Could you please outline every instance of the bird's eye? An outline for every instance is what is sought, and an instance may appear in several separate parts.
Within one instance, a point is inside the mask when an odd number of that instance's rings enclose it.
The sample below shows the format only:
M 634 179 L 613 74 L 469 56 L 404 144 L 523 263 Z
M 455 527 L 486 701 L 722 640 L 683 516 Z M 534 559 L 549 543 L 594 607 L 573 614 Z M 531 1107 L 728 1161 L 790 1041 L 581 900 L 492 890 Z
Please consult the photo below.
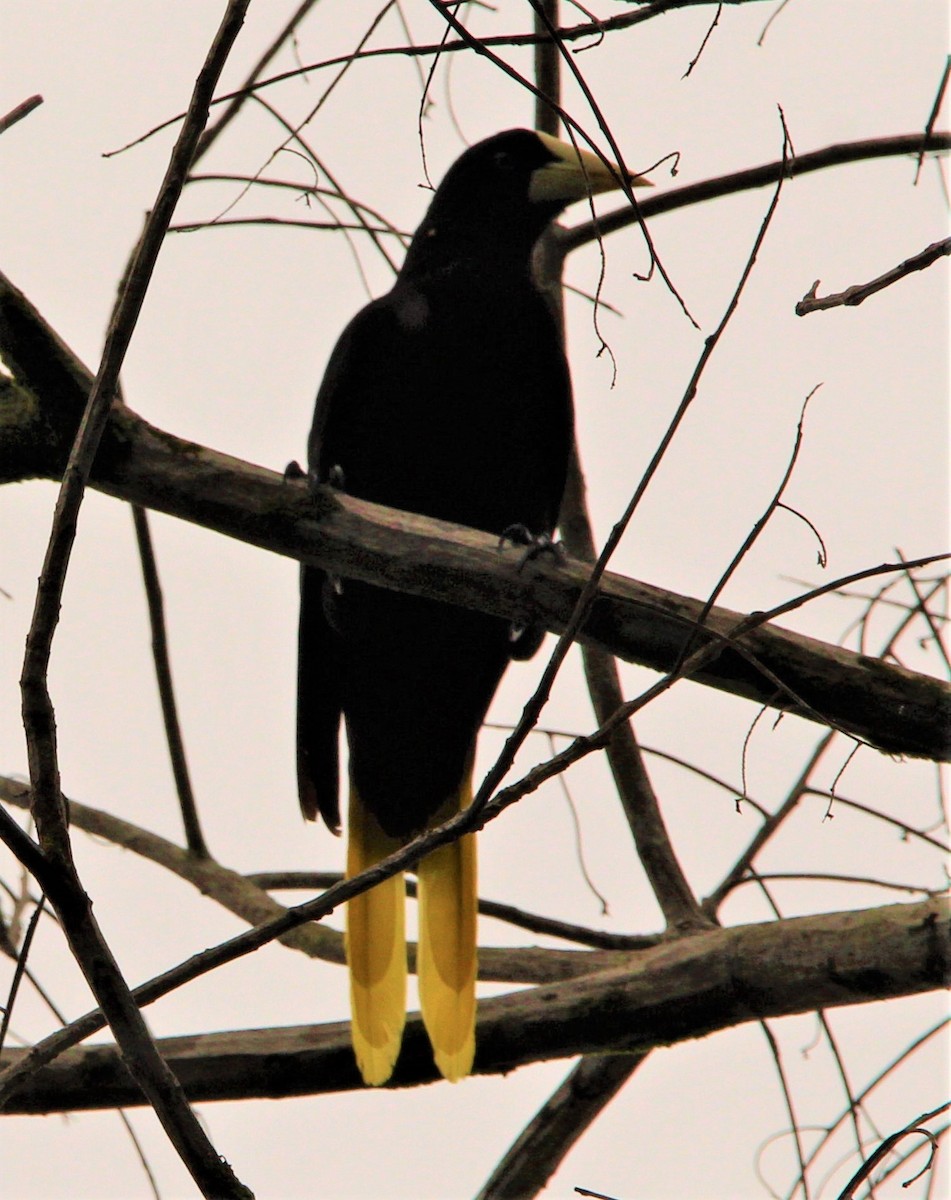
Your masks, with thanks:
M 509 172 L 513 170 L 515 165 L 515 161 L 513 155 L 506 151 L 497 151 L 494 155 L 493 161 L 498 170 L 505 172 Z

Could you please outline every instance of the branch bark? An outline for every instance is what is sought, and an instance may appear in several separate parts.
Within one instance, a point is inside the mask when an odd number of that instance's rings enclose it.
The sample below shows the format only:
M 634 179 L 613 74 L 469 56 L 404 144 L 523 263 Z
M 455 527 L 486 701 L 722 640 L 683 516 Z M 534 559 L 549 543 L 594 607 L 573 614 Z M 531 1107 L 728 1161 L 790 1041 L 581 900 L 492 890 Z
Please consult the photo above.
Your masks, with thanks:
M 594 1053 L 633 1053 L 702 1036 L 747 1022 L 934 991 L 951 982 L 951 945 L 948 898 L 935 898 L 920 903 L 806 917 L 699 933 L 631 957 L 629 964 L 559 985 L 524 991 L 480 1002 L 476 1074 L 500 1074 L 534 1062 Z M 159 1040 L 159 1046 L 191 1101 L 324 1094 L 361 1087 L 349 1043 L 347 1023 L 238 1031 Z M 4 1112 L 15 1114 L 107 1108 L 143 1103 L 113 1046 L 97 1046 L 69 1051 L 25 1080 L 10 1096 Z M 419 1017 L 409 1020 L 392 1087 L 414 1086 L 438 1079 Z M 16 1064 L 28 1051 L 9 1050 L 0 1057 L 0 1067 Z
M 114 407 L 90 483 L 105 493 L 184 519 L 269 550 L 332 569 L 339 574 L 488 611 L 511 619 L 540 619 L 553 633 L 564 629 L 587 577 L 587 565 L 569 560 L 557 565 L 539 561 L 519 573 L 520 552 L 499 549 L 492 536 L 371 504 L 326 490 L 314 501 L 303 484 L 284 481 L 280 475 L 162 432 L 123 406 Z M 951 688 L 937 680 L 767 624 L 744 635 L 696 677 L 697 681 L 760 703 L 830 723 L 890 752 L 951 761 Z M 702 611 L 702 602 L 608 573 L 580 639 L 626 660 L 663 671 L 674 666 Z M 66 397 L 81 402 L 81 377 L 65 363 L 51 364 L 48 359 L 26 377 L 33 390 L 7 382 L 0 406 L 0 482 L 36 477 L 57 478 L 77 413 Z M 18 346 L 15 325 L 22 316 L 0 276 L 0 352 L 18 368 L 9 345 Z M 705 624 L 713 638 L 729 639 L 741 616 L 715 606 Z
M 841 292 L 821 297 L 816 294 L 821 280 L 816 280 L 809 291 L 795 306 L 795 311 L 798 316 L 839 306 L 857 306 L 873 295 L 913 273 L 927 268 L 935 263 L 939 258 L 951 255 L 951 237 L 930 244 L 925 250 L 909 258 L 867 283 L 852 285 Z
M 243 22 L 249 0 L 230 0 L 194 84 L 186 116 L 161 185 L 122 284 L 109 328 L 98 374 L 92 382 L 65 465 L 27 639 L 20 681 L 23 721 L 32 786 L 32 810 L 44 867 L 36 878 L 54 906 L 74 957 L 119 1042 L 124 1066 L 154 1110 L 161 1125 L 203 1196 L 249 1198 L 252 1194 L 215 1149 L 188 1104 L 175 1077 L 158 1052 L 96 920 L 73 861 L 60 784 L 54 712 L 48 688 L 48 668 L 79 512 L 90 470 L 111 411 L 120 370 L 162 244 L 207 115 L 217 82 Z
M 835 166 L 883 158 L 946 152 L 951 148 L 951 133 L 942 131 L 923 134 L 919 132 L 829 145 L 818 150 L 792 157 L 785 163 L 780 160 L 675 188 L 669 188 L 638 202 L 638 213 L 630 206 L 621 207 L 598 217 L 597 222 L 587 221 L 558 231 L 557 241 L 560 251 L 566 255 L 583 245 L 621 229 L 665 213 L 706 201 L 775 184 L 784 174 L 792 178 Z
M 192 522 L 274 552 L 331 569 L 338 574 L 487 611 L 511 619 L 538 619 L 556 634 L 567 624 L 588 575 L 587 564 L 569 559 L 559 565 L 538 560 L 520 573 L 518 549 L 500 551 L 490 535 L 374 505 L 325 489 L 315 501 L 303 484 L 161 431 L 124 407 L 114 408 L 90 482 L 103 492 Z M 830 723 L 888 752 L 951 761 L 951 689 L 941 681 L 765 623 L 742 637 L 695 677 L 696 681 L 769 706 Z M 705 606 L 699 601 L 609 573 L 579 640 L 661 672 L 674 667 Z M 50 392 L 46 403 L 15 384 L 7 384 L 0 423 L 0 482 L 35 477 L 55 478 L 62 467 L 61 449 L 69 442 L 68 416 L 51 407 L 58 393 Z M 742 615 L 715 606 L 695 643 L 730 638 Z M 0 352 L 8 356 L 9 310 L 0 291 Z

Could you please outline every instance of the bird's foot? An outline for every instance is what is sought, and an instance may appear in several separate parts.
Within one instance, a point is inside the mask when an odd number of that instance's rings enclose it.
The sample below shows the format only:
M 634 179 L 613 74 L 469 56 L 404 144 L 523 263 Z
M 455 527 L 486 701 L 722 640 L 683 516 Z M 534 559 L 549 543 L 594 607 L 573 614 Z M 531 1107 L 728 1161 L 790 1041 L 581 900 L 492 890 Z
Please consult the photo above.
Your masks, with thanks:
M 316 470 L 312 469 L 305 472 L 297 460 L 293 460 L 286 465 L 283 474 L 284 482 L 306 479 L 310 492 L 314 493 L 322 482 Z M 339 491 L 345 491 L 345 477 L 342 468 L 338 465 L 334 465 L 329 471 L 326 481 L 327 485 Z
M 505 528 L 499 538 L 498 549 L 502 550 L 506 543 L 525 547 L 525 551 L 519 562 L 517 571 L 521 572 L 528 563 L 544 555 L 550 556 L 559 564 L 564 561 L 564 552 L 560 544 L 555 542 L 549 533 L 534 534 L 525 524 L 516 523 Z

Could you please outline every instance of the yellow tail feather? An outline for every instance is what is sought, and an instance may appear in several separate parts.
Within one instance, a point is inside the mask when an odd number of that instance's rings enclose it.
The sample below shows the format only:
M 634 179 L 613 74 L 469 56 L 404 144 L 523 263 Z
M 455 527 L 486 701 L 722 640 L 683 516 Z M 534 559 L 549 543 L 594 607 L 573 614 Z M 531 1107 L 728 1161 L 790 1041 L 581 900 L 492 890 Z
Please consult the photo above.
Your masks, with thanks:
M 419 939 L 417 967 L 422 1014 L 438 1069 L 447 1080 L 454 1082 L 470 1073 L 474 1056 L 477 896 L 476 836 L 469 835 L 428 855 L 418 865 Z M 471 772 L 454 804 L 440 811 L 439 822 L 471 803 Z
M 390 1077 L 400 1050 L 406 1012 L 405 882 L 401 873 L 348 902 L 346 919 L 346 950 L 350 976 L 352 1044 L 361 1074 L 368 1085 L 381 1085 Z M 348 879 L 395 851 L 400 842 L 386 836 L 373 816 L 364 809 L 354 788 L 350 792 L 347 868 Z

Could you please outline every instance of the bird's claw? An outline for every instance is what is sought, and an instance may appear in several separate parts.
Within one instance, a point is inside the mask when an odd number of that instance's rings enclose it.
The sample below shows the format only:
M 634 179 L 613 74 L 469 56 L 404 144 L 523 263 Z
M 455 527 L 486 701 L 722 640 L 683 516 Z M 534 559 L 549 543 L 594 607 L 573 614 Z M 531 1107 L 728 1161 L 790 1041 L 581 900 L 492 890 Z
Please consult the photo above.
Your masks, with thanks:
M 549 533 L 534 534 L 526 525 L 518 523 L 506 527 L 500 536 L 498 544 L 499 552 L 508 544 L 526 547 L 516 570 L 520 573 L 528 563 L 544 555 L 550 555 L 558 565 L 564 561 L 564 552 L 560 544 L 555 542 Z

